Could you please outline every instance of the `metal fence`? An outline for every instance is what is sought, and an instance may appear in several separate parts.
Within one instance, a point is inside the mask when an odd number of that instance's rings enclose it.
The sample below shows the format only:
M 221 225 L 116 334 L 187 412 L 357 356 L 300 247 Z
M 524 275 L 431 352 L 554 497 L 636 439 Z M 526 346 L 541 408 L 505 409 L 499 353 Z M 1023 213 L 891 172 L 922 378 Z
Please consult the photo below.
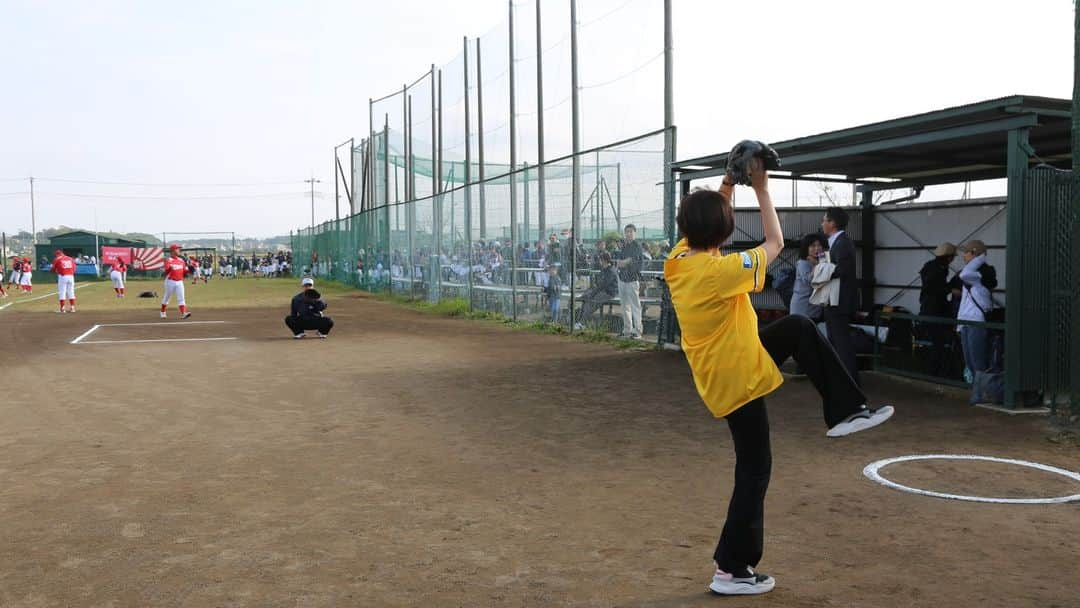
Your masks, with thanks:
M 296 232 L 292 245 L 297 269 L 376 292 L 385 292 L 433 302 L 453 298 L 465 299 L 473 309 L 495 312 L 517 320 L 547 320 L 567 327 L 579 323 L 611 331 L 622 331 L 622 311 L 617 298 L 589 290 L 598 271 L 598 242 L 613 248 L 616 258 L 624 224 L 634 223 L 647 255 L 640 283 L 645 333 L 655 335 L 660 314 L 662 262 L 671 245 L 664 239 L 663 221 L 664 131 L 658 131 L 638 138 L 582 152 L 578 164 L 570 157 L 548 161 L 541 172 L 534 166 L 447 189 L 434 195 L 407 202 L 386 205 Z M 591 187 L 583 189 L 578 238 L 573 237 L 569 212 L 555 208 L 547 218 L 546 234 L 540 233 L 536 207 L 531 205 L 542 186 L 555 198 L 570 196 L 574 165 L 578 166 L 579 182 Z M 550 297 L 544 293 L 553 275 L 560 281 L 558 315 L 551 316 Z
M 1024 177 L 1025 194 L 1021 227 L 1022 248 L 1010 254 L 1021 256 L 1022 283 L 1011 302 L 1022 314 L 1010 318 L 1009 340 L 1016 340 L 1017 347 L 1008 363 L 1017 365 L 1014 390 L 1039 393 L 1056 404 L 1070 397 L 1074 412 L 1080 414 L 1080 284 L 1080 174 L 1047 167 L 1038 167 L 1028 171 Z

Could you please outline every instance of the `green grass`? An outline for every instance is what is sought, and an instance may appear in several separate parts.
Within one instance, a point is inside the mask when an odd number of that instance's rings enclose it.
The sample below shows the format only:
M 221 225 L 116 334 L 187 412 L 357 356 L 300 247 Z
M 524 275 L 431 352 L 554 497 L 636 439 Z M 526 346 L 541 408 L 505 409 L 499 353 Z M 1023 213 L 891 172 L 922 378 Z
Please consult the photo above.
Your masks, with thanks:
M 405 296 L 383 293 L 371 293 L 374 299 L 407 307 L 425 313 L 475 320 L 494 322 L 520 329 L 544 334 L 565 336 L 587 343 L 607 344 L 622 349 L 644 351 L 657 350 L 655 345 L 637 340 L 622 337 L 594 328 L 573 332 L 569 331 L 565 326 L 542 321 L 514 321 L 502 314 L 486 311 L 470 310 L 468 300 L 460 298 L 444 300 L 437 303 L 431 303 L 424 300 L 415 300 Z
M 189 281 L 185 286 L 187 304 L 192 310 L 226 308 L 279 308 L 287 311 L 290 298 L 300 291 L 299 280 L 294 278 L 270 279 L 243 278 L 232 280 L 213 279 L 207 284 L 192 285 Z M 76 282 L 77 308 L 82 311 L 104 311 L 141 310 L 158 307 L 163 293 L 162 279 L 136 279 L 128 282 L 126 288 L 127 298 L 117 299 L 109 282 Z M 36 284 L 32 295 L 10 292 L 10 297 L 0 300 L 0 316 L 10 311 L 27 312 L 53 312 L 57 306 L 55 282 Z M 327 300 L 356 291 L 351 287 L 327 281 L 317 281 L 317 288 Z M 139 298 L 138 293 L 150 290 L 158 295 L 154 298 Z M 174 301 L 169 308 L 175 307 Z

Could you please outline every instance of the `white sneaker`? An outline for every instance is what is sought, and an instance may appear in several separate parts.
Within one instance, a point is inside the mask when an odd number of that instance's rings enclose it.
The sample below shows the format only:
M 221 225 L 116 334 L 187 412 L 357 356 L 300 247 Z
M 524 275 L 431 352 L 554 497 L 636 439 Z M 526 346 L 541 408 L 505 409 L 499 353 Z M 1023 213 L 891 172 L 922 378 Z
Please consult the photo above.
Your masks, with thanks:
M 894 407 L 886 405 L 875 409 L 867 408 L 853 414 L 827 431 L 826 436 L 834 438 L 848 435 L 875 427 L 887 421 L 894 414 Z
M 294 334 L 293 338 L 296 339 L 301 339 L 305 338 L 306 334 L 304 332 L 300 332 L 302 333 Z
M 328 337 L 328 335 L 320 332 L 317 332 L 318 339 L 319 338 L 324 339 Z
M 160 318 L 164 319 L 168 317 L 167 316 L 166 312 L 161 312 L 160 314 Z
M 745 572 L 737 573 L 739 576 L 717 569 L 709 588 L 712 593 L 720 595 L 751 595 L 767 593 L 775 588 L 775 579 L 769 575 L 755 573 L 752 568 L 746 567 Z

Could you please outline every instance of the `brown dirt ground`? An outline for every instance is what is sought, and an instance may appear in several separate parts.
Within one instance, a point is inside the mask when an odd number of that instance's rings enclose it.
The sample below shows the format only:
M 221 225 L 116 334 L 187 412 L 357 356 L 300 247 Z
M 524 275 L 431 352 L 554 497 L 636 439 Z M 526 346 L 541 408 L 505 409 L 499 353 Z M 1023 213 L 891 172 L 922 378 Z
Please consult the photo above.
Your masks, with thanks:
M 711 418 L 697 398 L 681 353 L 624 351 L 483 323 L 440 318 L 357 297 L 336 299 L 331 308 L 338 323 L 331 340 L 291 341 L 276 312 L 264 310 L 207 311 L 196 318 L 231 321 L 219 328 L 162 329 L 170 336 L 238 336 L 237 341 L 68 345 L 94 323 L 156 321 L 152 305 L 143 320 L 113 313 L 41 314 L 0 312 L 0 363 L 6 380 L 0 410 L 0 605 L 6 606 L 841 606 L 1078 607 L 1079 505 L 1011 506 L 946 501 L 894 492 L 862 477 L 862 467 L 878 458 L 917 453 L 969 453 L 1019 458 L 1080 470 L 1080 450 L 1047 441 L 1046 419 L 1008 416 L 973 408 L 917 385 L 867 374 L 869 393 L 898 407 L 894 421 L 879 429 L 840 440 L 826 440 L 818 400 L 805 380 L 790 379 L 770 400 L 775 471 L 767 504 L 766 553 L 761 567 L 779 580 L 775 592 L 760 598 L 715 598 L 704 592 L 731 485 L 733 458 L 726 424 Z M 1079 491 L 1037 472 L 928 463 L 895 466 L 896 480 L 998 495 Z M 96 339 L 144 339 L 152 330 L 111 328 Z

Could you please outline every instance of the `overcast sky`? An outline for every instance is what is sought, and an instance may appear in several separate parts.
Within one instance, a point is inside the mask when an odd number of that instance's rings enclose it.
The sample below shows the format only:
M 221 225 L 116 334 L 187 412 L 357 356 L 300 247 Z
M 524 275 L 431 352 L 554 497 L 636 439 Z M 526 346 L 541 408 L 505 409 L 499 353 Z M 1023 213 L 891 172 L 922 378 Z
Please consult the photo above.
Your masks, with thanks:
M 367 133 L 367 100 L 393 91 L 434 64 L 443 65 L 460 54 L 463 36 L 477 37 L 504 22 L 507 4 L 504 0 L 355 2 L 81 2 L 0 0 L 0 227 L 7 232 L 31 228 L 26 176 L 37 175 L 37 226 L 76 225 L 126 231 L 228 231 L 257 236 L 279 235 L 310 222 L 307 177 L 322 179 L 316 212 L 319 221 L 333 216 L 332 146 Z M 972 0 L 718 2 L 714 0 L 675 0 L 675 97 L 680 159 L 721 151 L 744 137 L 779 140 L 1012 94 L 1072 96 L 1073 10 L 1071 0 L 980 1 Z M 637 31 L 620 24 L 622 34 L 588 39 L 585 46 L 634 57 L 653 57 Z M 640 104 L 622 94 L 610 102 L 625 124 L 662 128 L 662 116 L 652 102 Z M 583 21 L 628 3 L 623 0 L 579 0 Z M 637 20 L 651 42 L 662 34 L 661 21 Z M 544 0 L 549 14 L 563 11 L 569 0 Z M 55 179 L 124 183 L 85 184 Z

